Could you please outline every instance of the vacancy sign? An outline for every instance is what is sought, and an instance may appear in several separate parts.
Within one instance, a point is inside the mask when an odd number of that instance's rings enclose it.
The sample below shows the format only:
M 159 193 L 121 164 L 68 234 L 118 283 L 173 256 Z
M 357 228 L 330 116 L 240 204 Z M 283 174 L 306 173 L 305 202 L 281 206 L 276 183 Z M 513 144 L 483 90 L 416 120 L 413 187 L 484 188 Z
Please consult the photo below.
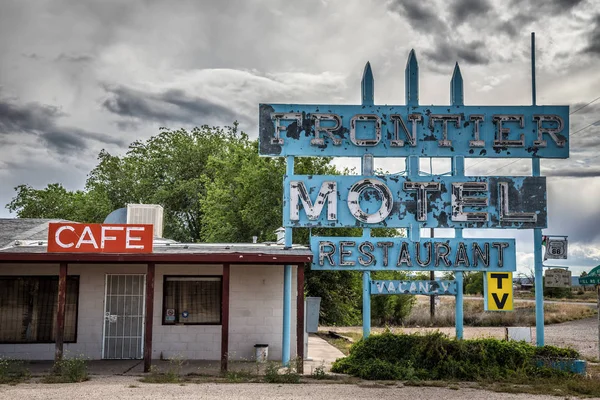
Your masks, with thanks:
M 486 311 L 513 311 L 513 287 L 512 272 L 490 272 L 485 274 L 486 276 L 486 305 L 487 303 Z
M 48 237 L 48 252 L 66 252 L 71 253 L 75 252 L 98 253 L 151 253 L 153 245 L 153 225 L 149 224 L 89 224 L 67 223 L 50 223 Z

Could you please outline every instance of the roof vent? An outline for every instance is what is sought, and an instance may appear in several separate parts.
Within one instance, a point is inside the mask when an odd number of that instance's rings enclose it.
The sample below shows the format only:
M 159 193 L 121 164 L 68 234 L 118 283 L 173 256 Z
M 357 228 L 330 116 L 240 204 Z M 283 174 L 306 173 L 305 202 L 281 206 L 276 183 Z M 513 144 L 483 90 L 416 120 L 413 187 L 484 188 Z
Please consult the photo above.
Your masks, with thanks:
M 285 230 L 282 226 L 275 231 L 275 232 L 277 239 L 277 244 L 280 245 L 284 245 L 285 243 Z
M 163 238 L 163 207 L 159 205 L 145 204 L 127 204 L 127 224 L 153 224 L 154 237 Z

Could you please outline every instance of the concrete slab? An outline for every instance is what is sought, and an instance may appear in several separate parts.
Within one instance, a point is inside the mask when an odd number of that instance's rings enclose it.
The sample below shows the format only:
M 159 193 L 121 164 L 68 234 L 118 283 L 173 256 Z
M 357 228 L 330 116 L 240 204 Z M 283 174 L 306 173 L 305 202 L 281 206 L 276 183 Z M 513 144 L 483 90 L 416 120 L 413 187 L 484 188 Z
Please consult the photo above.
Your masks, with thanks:
M 331 368 L 331 364 L 339 358 L 346 357 L 340 350 L 333 346 L 323 339 L 316 335 L 310 333 L 308 340 L 308 357 L 312 361 L 304 361 L 304 374 L 309 375 L 313 372 L 315 368 L 322 366 L 325 368 L 325 371 L 329 372 Z

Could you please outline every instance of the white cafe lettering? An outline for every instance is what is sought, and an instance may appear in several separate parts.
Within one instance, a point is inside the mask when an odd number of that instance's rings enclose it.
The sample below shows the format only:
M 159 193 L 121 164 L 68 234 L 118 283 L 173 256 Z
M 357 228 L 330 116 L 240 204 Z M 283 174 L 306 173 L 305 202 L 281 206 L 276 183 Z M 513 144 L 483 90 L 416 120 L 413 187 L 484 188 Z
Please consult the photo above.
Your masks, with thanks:
M 144 231 L 143 227 L 130 226 L 126 227 L 118 226 L 102 226 L 100 236 L 98 239 L 89 226 L 85 226 L 81 234 L 76 242 L 66 242 L 61 238 L 61 234 L 67 230 L 75 233 L 75 228 L 72 226 L 66 225 L 58 228 L 55 234 L 55 241 L 58 246 L 65 249 L 75 247 L 73 248 L 79 249 L 83 245 L 90 245 L 94 247 L 94 249 L 105 249 L 107 241 L 116 241 L 120 238 L 110 235 L 109 231 L 125 231 L 125 249 L 143 249 L 144 245 L 134 244 L 142 240 L 142 237 L 136 236 L 134 232 Z
M 357 147 L 375 147 L 383 140 L 387 140 L 390 147 L 416 146 L 419 139 L 424 140 L 418 137 L 419 125 L 426 128 L 429 136 L 436 128 L 441 127 L 441 136 L 437 141 L 438 147 L 447 148 L 454 146 L 447 126 L 452 125 L 457 129 L 466 130 L 470 135 L 469 148 L 486 148 L 486 138 L 482 137 L 482 129 L 487 123 L 494 132 L 491 143 L 493 148 L 520 147 L 544 148 L 548 145 L 543 135 L 548 135 L 557 147 L 564 147 L 566 142 L 560 134 L 564 127 L 563 119 L 557 114 L 536 114 L 531 118 L 536 127 L 532 140 L 525 140 L 525 133 L 512 132 L 525 128 L 525 116 L 521 114 L 494 114 L 487 121 L 483 114 L 429 114 L 413 113 L 408 115 L 392 114 L 388 115 L 368 114 L 357 114 L 350 117 L 349 141 Z M 342 116 L 332 113 L 307 113 L 314 136 L 309 140 L 312 146 L 325 146 L 325 138 L 329 139 L 334 146 L 342 146 L 342 141 L 336 132 L 342 128 Z M 284 141 L 280 134 L 288 128 L 282 121 L 296 121 L 303 127 L 303 113 L 272 113 L 271 117 L 275 122 L 275 136 L 271 142 L 283 145 Z M 373 123 L 373 138 L 357 138 L 356 129 L 357 123 Z M 391 139 L 381 133 L 383 124 L 392 127 Z

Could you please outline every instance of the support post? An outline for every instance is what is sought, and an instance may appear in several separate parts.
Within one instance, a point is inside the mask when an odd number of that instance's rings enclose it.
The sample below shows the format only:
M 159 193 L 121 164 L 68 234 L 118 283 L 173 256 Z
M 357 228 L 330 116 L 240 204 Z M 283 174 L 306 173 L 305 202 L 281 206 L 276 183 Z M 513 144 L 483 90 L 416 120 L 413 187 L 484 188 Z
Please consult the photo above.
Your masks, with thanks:
M 537 346 L 544 346 L 544 307 L 543 284 L 542 240 L 542 230 L 537 227 L 534 231 L 534 260 L 535 282 L 536 324 L 536 342 Z M 535 33 L 531 32 L 531 62 L 532 84 L 532 105 L 536 105 L 535 48 Z M 541 171 L 540 158 L 532 158 L 532 176 L 541 176 Z
M 297 317 L 296 321 L 297 347 L 297 355 L 298 359 L 297 372 L 303 375 L 304 369 L 304 361 L 306 357 L 304 353 L 304 339 L 305 331 L 304 322 L 305 318 L 304 297 L 304 264 L 297 264 Z
M 600 285 L 596 285 L 597 295 L 597 299 L 598 317 L 598 326 L 599 352 L 599 357 L 600 355 Z
M 362 283 L 363 287 L 363 308 L 362 312 L 363 322 L 363 338 L 365 339 L 369 337 L 371 328 L 371 304 L 370 300 L 371 295 L 370 290 L 370 271 L 363 271 L 363 279 Z
M 155 275 L 155 263 L 148 263 L 147 267 L 146 282 L 145 316 L 144 321 L 144 330 L 145 328 L 144 337 L 144 372 L 150 372 L 151 367 L 152 353 L 153 316 L 154 295 Z
M 430 319 L 433 323 L 433 321 L 435 317 L 435 296 L 431 295 L 433 296 L 429 296 L 430 304 Z M 435 273 L 434 271 L 430 271 L 430 280 L 435 280 Z M 430 238 L 434 238 L 435 233 L 434 232 L 434 228 L 430 228 Z
M 229 295 L 230 289 L 230 264 L 223 264 L 222 281 L 222 294 L 221 317 L 221 371 L 226 372 L 228 368 L 229 328 Z
M 457 288 L 457 292 L 455 300 L 455 321 L 456 339 L 463 339 L 464 323 L 464 299 L 463 295 L 464 277 L 464 273 L 456 271 L 455 274 L 455 279 Z M 455 176 L 464 176 L 465 174 L 464 156 L 456 156 L 452 158 L 452 174 Z M 463 238 L 463 231 L 461 227 L 460 229 L 455 229 L 455 238 Z M 462 98 L 462 77 L 461 82 L 460 89 L 456 88 L 453 94 L 460 93 Z M 460 74 L 460 70 L 458 70 L 458 74 Z M 457 84 L 452 86 L 458 86 Z
M 283 322 L 282 345 L 282 364 L 286 366 L 289 365 L 290 358 L 291 326 L 291 306 L 292 274 L 292 265 L 284 265 L 284 272 L 283 305 Z M 286 159 L 286 173 L 288 177 L 294 174 L 294 157 L 289 155 Z M 285 248 L 291 248 L 293 243 L 292 228 L 286 227 L 285 230 Z M 284 187 L 284 192 L 290 189 Z
M 63 356 L 64 336 L 65 319 L 66 299 L 66 291 L 67 281 L 68 267 L 66 262 L 61 262 L 59 268 L 58 296 L 57 313 L 57 320 L 55 336 L 55 361 L 62 360 Z

